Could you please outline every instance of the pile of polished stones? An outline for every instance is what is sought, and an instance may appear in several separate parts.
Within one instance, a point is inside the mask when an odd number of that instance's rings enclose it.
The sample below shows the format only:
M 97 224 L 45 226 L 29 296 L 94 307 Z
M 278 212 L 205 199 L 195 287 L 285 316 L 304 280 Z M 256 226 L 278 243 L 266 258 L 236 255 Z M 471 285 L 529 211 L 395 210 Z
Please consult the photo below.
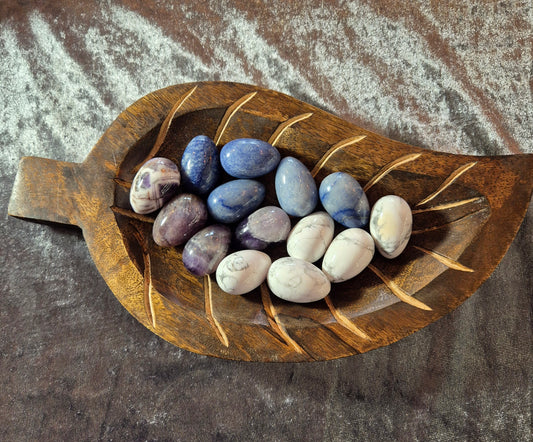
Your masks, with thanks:
M 394 194 L 381 197 L 370 210 L 369 202 L 360 184 L 349 174 L 337 171 L 325 177 L 318 188 L 312 175 L 302 162 L 291 156 L 283 158 L 275 147 L 261 140 L 246 138 L 231 140 L 219 151 L 210 137 L 200 135 L 192 139 L 182 154 L 180 167 L 167 158 L 155 157 L 144 163 L 135 176 L 130 193 L 131 208 L 138 214 L 147 214 L 159 210 L 153 225 L 153 240 L 161 247 L 173 247 L 184 244 L 182 256 L 184 266 L 193 274 L 200 277 L 216 272 L 216 282 L 225 293 L 242 295 L 255 289 L 266 280 L 271 292 L 285 300 L 303 303 L 321 300 L 330 292 L 331 284 L 345 281 L 359 274 L 373 259 L 375 248 L 386 258 L 394 258 L 404 250 L 411 235 L 412 213 L 406 201 Z M 276 196 L 280 206 L 260 207 L 265 197 L 265 186 L 255 179 L 275 171 Z M 287 255 L 272 262 L 270 256 L 261 250 L 286 240 Z M 345 228 L 334 238 L 335 221 Z M 223 171 L 232 178 L 220 185 Z M 324 210 L 316 211 L 319 200 Z M 321 268 L 313 264 L 321 259 Z M 291 229 L 291 217 L 296 223 Z M 368 224 L 370 233 L 364 229 Z

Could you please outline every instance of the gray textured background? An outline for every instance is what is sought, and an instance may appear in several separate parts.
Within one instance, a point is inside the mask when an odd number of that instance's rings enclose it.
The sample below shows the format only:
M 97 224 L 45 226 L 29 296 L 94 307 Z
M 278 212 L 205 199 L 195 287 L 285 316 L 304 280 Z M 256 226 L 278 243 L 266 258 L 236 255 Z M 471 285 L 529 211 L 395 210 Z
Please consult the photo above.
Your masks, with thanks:
M 533 9 L 529 1 L 408 2 L 399 8 L 389 1 L 347 2 L 323 1 L 274 2 L 244 1 L 183 2 L 145 1 L 27 1 L 5 0 L 0 4 L 0 264 L 4 270 L 0 279 L 0 440 L 337 440 L 531 440 L 533 371 L 531 270 L 533 233 L 533 211 L 531 207 L 512 247 L 490 279 L 465 303 L 448 316 L 396 344 L 361 355 L 331 362 L 300 364 L 265 364 L 232 362 L 196 355 L 169 345 L 142 327 L 121 307 L 94 268 L 79 229 L 8 218 L 7 205 L 19 157 L 32 155 L 74 162 L 83 160 L 104 130 L 123 109 L 148 92 L 171 84 L 204 80 L 229 80 L 256 84 L 290 94 L 386 136 L 434 150 L 478 154 L 533 153 L 532 46 Z

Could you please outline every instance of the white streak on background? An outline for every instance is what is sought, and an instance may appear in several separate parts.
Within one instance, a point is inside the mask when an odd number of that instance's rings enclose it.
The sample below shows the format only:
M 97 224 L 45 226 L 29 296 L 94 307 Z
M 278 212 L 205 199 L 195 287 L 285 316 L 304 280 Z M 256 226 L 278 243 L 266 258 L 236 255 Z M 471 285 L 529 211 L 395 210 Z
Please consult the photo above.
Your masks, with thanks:
M 533 49 L 522 51 L 523 42 L 532 41 L 533 21 L 533 3 L 525 1 L 495 2 L 489 6 L 500 12 L 487 14 L 484 5 L 473 5 L 471 10 L 467 9 L 462 13 L 448 14 L 445 20 L 440 20 L 434 16 L 432 8 L 425 1 L 421 0 L 419 10 L 438 31 L 441 38 L 453 49 L 472 83 L 478 86 L 497 110 L 514 124 L 505 124 L 505 129 L 509 131 L 523 151 L 533 153 L 533 144 L 531 140 L 531 128 L 533 128 L 533 97 L 530 82 L 533 66 Z M 509 69 L 508 59 L 511 59 L 513 69 Z M 460 33 L 455 32 L 459 27 L 463 31 Z M 513 9 L 510 15 L 506 8 Z
M 37 13 L 33 13 L 29 18 L 30 26 L 37 45 L 31 49 L 33 79 L 36 83 L 36 90 L 40 105 L 41 117 L 52 135 L 65 151 L 65 157 L 60 159 L 71 161 L 82 161 L 102 133 L 104 128 L 103 123 L 114 118 L 113 112 L 104 104 L 99 91 L 92 86 L 90 79 L 68 53 L 59 38 L 55 35 L 47 22 Z
M 213 47 L 215 68 L 221 69 L 221 73 L 227 78 L 234 78 L 238 81 L 253 82 L 255 77 L 265 87 L 289 94 L 305 97 L 314 104 L 323 107 L 327 107 L 331 105 L 312 85 L 302 72 L 287 60 L 282 57 L 276 47 L 270 44 L 261 34 L 256 23 L 248 20 L 241 14 L 229 8 L 219 12 L 223 23 L 222 31 L 215 36 L 208 32 L 200 32 L 199 37 L 205 44 Z
M 402 25 L 377 14 L 367 6 L 348 2 L 349 16 L 339 24 L 332 22 L 327 10 L 318 8 L 308 11 L 292 26 L 296 31 L 293 42 L 306 41 L 314 35 L 312 64 L 314 70 L 323 72 L 338 100 L 345 99 L 350 113 L 369 120 L 385 133 L 412 135 L 426 146 L 441 150 L 477 153 L 466 133 L 473 122 L 469 120 L 457 120 L 451 113 L 446 93 L 451 90 L 458 99 L 457 105 L 462 106 L 461 111 L 467 111 L 484 130 L 489 141 L 505 151 L 504 144 L 478 105 L 459 84 L 446 66 L 439 59 L 428 57 L 430 52 L 424 39 Z M 382 65 L 383 72 L 373 72 L 374 67 Z M 368 66 L 368 59 L 373 59 L 372 66 Z M 350 30 L 350 35 L 346 34 L 345 27 Z

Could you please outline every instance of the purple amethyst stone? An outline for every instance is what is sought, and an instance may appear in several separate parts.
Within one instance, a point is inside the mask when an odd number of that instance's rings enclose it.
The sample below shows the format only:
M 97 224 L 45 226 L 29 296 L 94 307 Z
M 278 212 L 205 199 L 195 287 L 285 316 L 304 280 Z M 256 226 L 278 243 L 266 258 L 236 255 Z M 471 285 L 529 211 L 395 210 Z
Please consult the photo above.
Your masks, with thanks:
M 153 227 L 153 238 L 157 245 L 167 247 L 176 246 L 184 243 L 205 225 L 208 215 L 206 206 L 200 197 L 192 194 L 180 194 L 169 201 L 160 211 L 155 220 Z
M 238 243 L 242 248 L 248 249 L 263 250 L 270 244 L 279 242 L 287 239 L 291 226 L 289 217 L 285 211 L 278 207 L 274 206 L 268 206 L 259 209 L 240 222 L 235 231 L 235 236 Z
M 130 191 L 130 205 L 135 212 L 141 214 L 145 214 L 153 212 L 163 206 L 177 191 L 180 184 L 180 173 L 177 165 L 170 160 L 165 158 L 157 157 L 149 160 L 141 167 L 135 176 Z
M 187 270 L 196 276 L 203 276 L 215 272 L 220 262 L 227 254 L 231 240 L 231 231 L 228 226 L 220 225 L 213 225 L 204 228 L 190 238 L 184 247 L 182 257 L 183 263 Z

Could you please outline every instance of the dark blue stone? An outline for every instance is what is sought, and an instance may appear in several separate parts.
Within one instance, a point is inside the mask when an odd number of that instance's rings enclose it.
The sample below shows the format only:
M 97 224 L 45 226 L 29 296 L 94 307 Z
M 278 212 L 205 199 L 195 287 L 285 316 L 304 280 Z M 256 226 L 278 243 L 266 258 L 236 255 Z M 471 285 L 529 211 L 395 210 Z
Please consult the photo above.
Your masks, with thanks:
M 220 156 L 221 165 L 228 174 L 236 178 L 255 178 L 266 174 L 275 169 L 280 160 L 280 153 L 274 146 L 262 140 L 246 138 L 232 140 L 221 149 Z
M 189 191 L 201 195 L 207 194 L 216 186 L 221 174 L 221 170 L 218 150 L 212 140 L 208 136 L 200 135 L 193 138 L 184 150 L 181 161 L 182 179 L 182 185 Z
M 232 223 L 240 220 L 255 210 L 262 202 L 265 196 L 265 188 L 263 184 L 253 180 L 242 179 L 227 182 L 219 186 L 212 191 L 207 200 L 207 205 L 209 213 L 216 221 L 224 223 Z
M 218 265 L 227 254 L 231 240 L 231 230 L 227 226 L 218 224 L 206 227 L 198 232 L 188 240 L 183 249 L 182 259 L 185 267 L 193 274 L 197 276 L 203 276 L 215 272 Z
M 359 183 L 350 175 L 343 172 L 337 172 L 327 176 L 322 182 L 319 189 L 320 199 L 324 208 L 335 221 L 348 228 L 362 227 L 368 224 L 370 209 L 368 199 Z
M 275 189 L 279 204 L 283 210 L 292 216 L 302 217 L 311 213 L 316 207 L 318 200 L 317 186 L 311 174 L 304 164 L 295 158 L 291 157 L 285 157 L 280 163 L 277 170 L 275 178 Z

